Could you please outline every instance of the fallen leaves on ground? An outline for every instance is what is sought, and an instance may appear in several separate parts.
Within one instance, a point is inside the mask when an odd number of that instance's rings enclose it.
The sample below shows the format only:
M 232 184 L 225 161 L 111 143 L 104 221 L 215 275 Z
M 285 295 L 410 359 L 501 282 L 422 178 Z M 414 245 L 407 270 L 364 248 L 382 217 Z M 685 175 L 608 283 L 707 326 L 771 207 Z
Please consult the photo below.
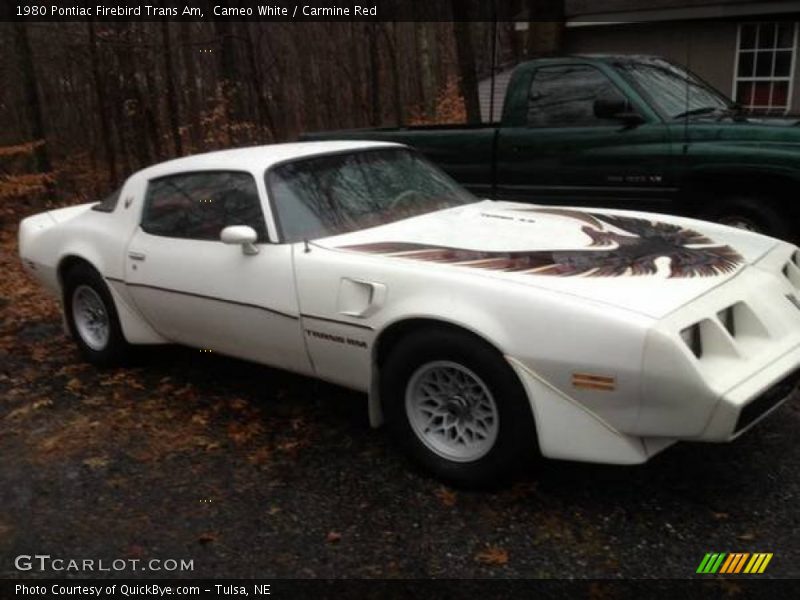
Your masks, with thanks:
M 434 494 L 440 501 L 444 506 L 448 507 L 452 507 L 456 505 L 457 501 L 457 494 L 453 491 L 443 486 L 435 490 Z
M 287 409 L 275 412 L 264 400 L 269 393 L 276 402 L 291 402 L 283 388 L 264 386 L 264 371 L 243 369 L 224 357 L 184 355 L 180 349 L 163 349 L 167 364 L 146 351 L 145 365 L 101 370 L 84 361 L 63 329 L 58 298 L 49 293 L 25 271 L 17 253 L 17 222 L 27 214 L 20 213 L 0 225 L 0 349 L 0 436 L 15 436 L 27 447 L 26 456 L 34 465 L 59 468 L 74 461 L 89 471 L 99 471 L 113 464 L 148 463 L 151 467 L 167 466 L 167 461 L 189 457 L 193 462 L 213 460 L 228 451 L 240 467 L 264 470 L 296 460 L 300 452 L 312 444 L 319 428 L 316 422 Z M 207 377 L 208 369 L 221 368 L 220 377 Z M 127 486 L 126 480 L 110 475 L 108 481 Z
M 266 447 L 259 447 L 253 452 L 248 455 L 248 460 L 251 464 L 258 465 L 265 465 L 269 463 L 271 458 L 272 452 Z
M 20 418 L 42 408 L 52 406 L 53 402 L 48 399 L 39 399 L 13 410 L 6 415 L 5 419 L 11 420 Z
M 509 559 L 508 551 L 498 546 L 492 545 L 487 545 L 485 549 L 479 552 L 475 556 L 475 561 L 486 565 L 501 566 L 507 564 Z
M 214 532 L 204 532 L 197 537 L 197 542 L 201 544 L 201 545 L 205 545 L 215 541 L 219 538 L 218 534 Z
M 331 531 L 327 534 L 326 539 L 326 541 L 331 544 L 340 542 L 342 536 L 341 533 L 335 531 Z
M 95 470 L 103 468 L 109 464 L 109 460 L 107 458 L 100 456 L 95 456 L 83 460 L 83 464 L 92 469 Z

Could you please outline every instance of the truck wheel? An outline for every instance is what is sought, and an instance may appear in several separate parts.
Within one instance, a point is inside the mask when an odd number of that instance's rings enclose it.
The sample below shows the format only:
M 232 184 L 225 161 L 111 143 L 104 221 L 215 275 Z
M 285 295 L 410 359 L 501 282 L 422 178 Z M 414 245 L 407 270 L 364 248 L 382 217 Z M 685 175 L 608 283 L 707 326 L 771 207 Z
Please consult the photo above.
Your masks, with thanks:
M 381 395 L 384 414 L 393 437 L 414 461 L 440 478 L 459 486 L 480 487 L 503 481 L 520 462 L 520 457 L 536 455 L 536 433 L 528 399 L 518 377 L 498 351 L 467 333 L 441 328 L 411 334 L 393 347 L 381 370 Z
M 64 309 L 70 331 L 85 359 L 95 365 L 104 367 L 122 364 L 130 353 L 130 347 L 122 333 L 116 309 L 110 293 L 102 277 L 92 268 L 87 265 L 81 264 L 71 267 L 64 277 Z
M 791 226 L 792 221 L 790 213 L 782 214 L 769 199 L 755 196 L 731 197 L 723 199 L 715 203 L 708 212 L 707 218 L 725 225 L 783 239 L 790 239 L 795 234 Z

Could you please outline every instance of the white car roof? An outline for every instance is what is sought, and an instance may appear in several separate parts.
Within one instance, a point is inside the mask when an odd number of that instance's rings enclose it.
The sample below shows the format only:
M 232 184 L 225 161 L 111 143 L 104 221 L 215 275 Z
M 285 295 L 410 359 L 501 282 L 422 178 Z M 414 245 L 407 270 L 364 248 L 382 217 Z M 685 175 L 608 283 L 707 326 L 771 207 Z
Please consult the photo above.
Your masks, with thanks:
M 384 147 L 403 147 L 403 145 L 389 142 L 361 141 L 318 141 L 275 144 L 223 150 L 183 157 L 160 163 L 146 168 L 136 173 L 135 175 L 149 179 L 176 173 L 207 170 L 227 170 L 248 171 L 254 173 L 262 173 L 270 166 L 278 162 L 326 153 Z

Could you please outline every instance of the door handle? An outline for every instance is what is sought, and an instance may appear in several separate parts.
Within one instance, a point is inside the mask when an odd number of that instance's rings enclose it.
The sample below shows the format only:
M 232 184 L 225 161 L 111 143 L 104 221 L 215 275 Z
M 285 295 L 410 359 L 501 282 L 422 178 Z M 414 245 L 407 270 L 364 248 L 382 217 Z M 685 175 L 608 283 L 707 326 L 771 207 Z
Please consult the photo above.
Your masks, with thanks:
M 144 261 L 146 257 L 144 253 L 132 251 L 129 251 L 128 255 L 130 259 L 140 261 Z

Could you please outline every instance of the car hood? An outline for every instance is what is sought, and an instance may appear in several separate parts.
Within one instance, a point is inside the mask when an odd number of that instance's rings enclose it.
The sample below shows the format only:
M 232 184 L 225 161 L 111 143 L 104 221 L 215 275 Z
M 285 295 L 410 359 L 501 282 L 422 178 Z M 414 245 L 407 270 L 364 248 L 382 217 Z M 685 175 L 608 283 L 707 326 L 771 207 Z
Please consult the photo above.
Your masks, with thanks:
M 556 207 L 488 201 L 440 211 L 368 229 L 319 240 L 314 243 L 332 249 L 382 257 L 388 261 L 413 262 L 421 268 L 458 269 L 467 274 L 542 288 L 577 296 L 659 318 L 734 277 L 749 264 L 756 262 L 780 242 L 772 238 L 715 224 L 673 216 L 625 211 Z

